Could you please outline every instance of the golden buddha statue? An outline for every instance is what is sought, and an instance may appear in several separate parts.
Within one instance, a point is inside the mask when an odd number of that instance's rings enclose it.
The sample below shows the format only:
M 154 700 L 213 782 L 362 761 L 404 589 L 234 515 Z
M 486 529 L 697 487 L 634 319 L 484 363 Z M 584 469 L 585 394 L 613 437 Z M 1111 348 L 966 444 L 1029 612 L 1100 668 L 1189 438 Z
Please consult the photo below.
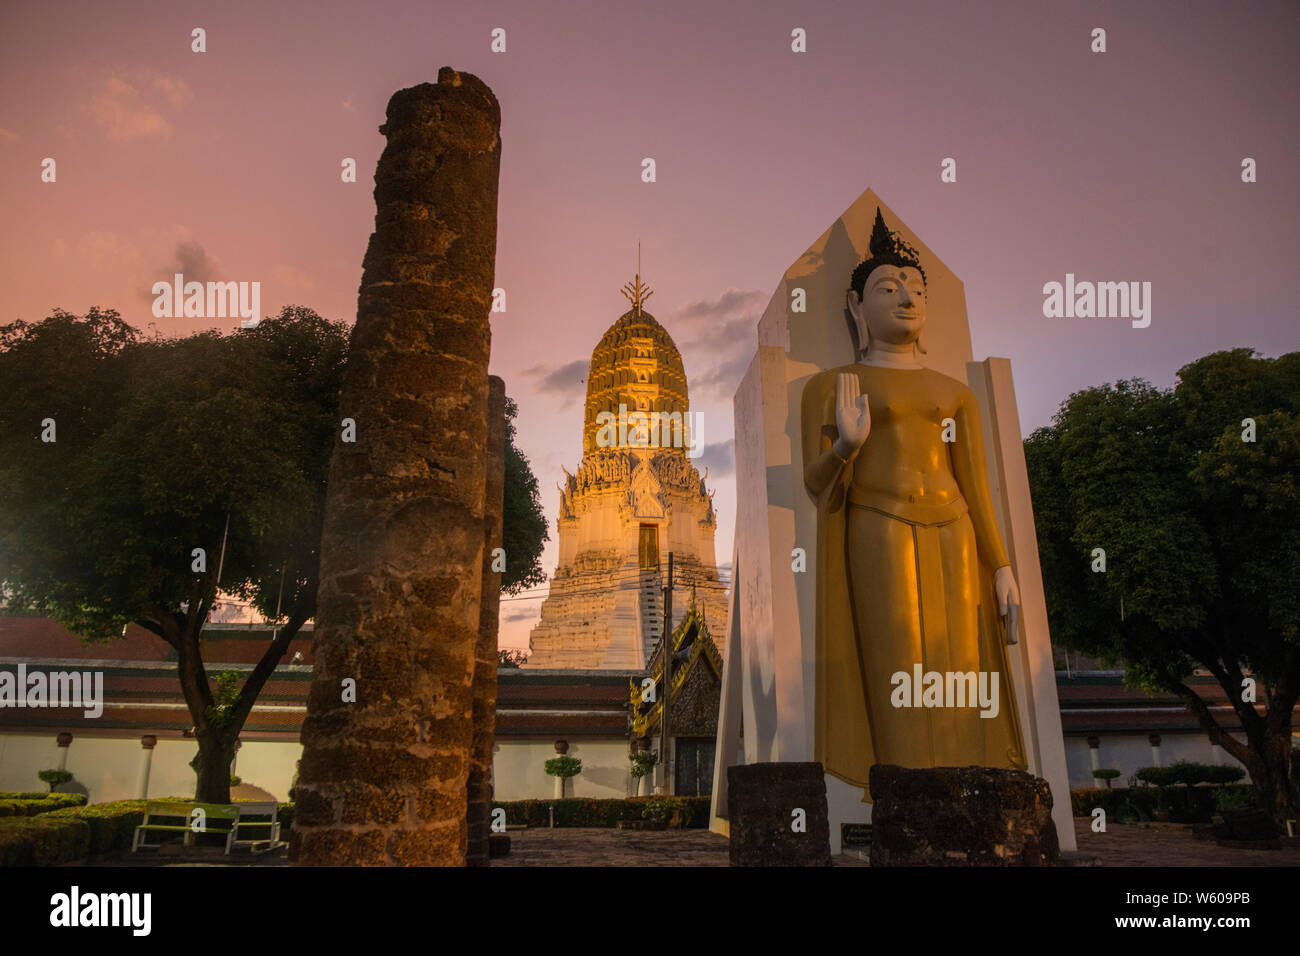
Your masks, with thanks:
M 925 322 L 925 275 L 914 249 L 886 227 L 878 208 L 867 259 L 854 270 L 846 298 L 859 362 L 814 374 L 803 390 L 801 419 L 805 484 L 818 506 L 817 673 L 815 756 L 829 773 L 866 789 L 870 765 L 881 763 L 912 768 L 971 765 L 1023 769 L 1027 766 L 1005 646 L 1014 643 L 1019 594 L 995 519 L 987 478 L 979 409 L 973 391 L 964 383 L 920 365 L 920 335 Z

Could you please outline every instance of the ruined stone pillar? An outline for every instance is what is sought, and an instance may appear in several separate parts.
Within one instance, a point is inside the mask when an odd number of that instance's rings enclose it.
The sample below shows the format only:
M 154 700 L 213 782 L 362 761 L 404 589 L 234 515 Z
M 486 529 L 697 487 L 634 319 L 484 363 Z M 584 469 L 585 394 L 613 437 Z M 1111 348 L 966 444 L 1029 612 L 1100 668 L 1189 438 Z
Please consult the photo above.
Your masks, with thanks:
M 364 259 L 357 320 L 340 395 L 340 418 L 355 420 L 355 442 L 337 442 L 329 473 L 313 651 L 315 667 L 306 720 L 291 849 L 295 863 L 311 865 L 463 865 L 465 861 L 467 788 L 472 738 L 472 681 L 480 621 L 486 468 L 490 297 L 494 282 L 500 111 L 492 91 L 476 77 L 444 67 L 437 82 L 399 91 L 391 98 L 382 132 L 389 138 L 375 174 L 376 225 Z
M 492 790 L 491 786 L 498 665 L 498 627 L 501 573 L 493 568 L 503 566 L 494 559 L 493 550 L 502 547 L 502 525 L 505 470 L 505 389 L 502 379 L 492 375 L 489 380 L 487 447 L 487 474 L 484 513 L 485 544 L 482 575 L 482 599 L 473 684 L 473 738 L 468 786 L 468 841 L 467 864 L 471 866 L 488 866 Z

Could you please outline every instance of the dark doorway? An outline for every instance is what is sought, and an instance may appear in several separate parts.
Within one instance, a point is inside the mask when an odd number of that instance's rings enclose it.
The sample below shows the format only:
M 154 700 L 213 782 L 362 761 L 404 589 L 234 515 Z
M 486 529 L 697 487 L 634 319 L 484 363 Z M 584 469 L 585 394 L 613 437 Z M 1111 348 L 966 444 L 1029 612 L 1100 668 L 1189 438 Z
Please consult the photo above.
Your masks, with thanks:
M 674 747 L 676 755 L 674 789 L 676 796 L 709 796 L 712 792 L 715 754 L 715 739 L 706 738 L 675 738 Z
M 651 524 L 641 524 L 640 528 L 639 543 L 639 566 L 643 569 L 658 569 L 659 563 L 658 526 Z

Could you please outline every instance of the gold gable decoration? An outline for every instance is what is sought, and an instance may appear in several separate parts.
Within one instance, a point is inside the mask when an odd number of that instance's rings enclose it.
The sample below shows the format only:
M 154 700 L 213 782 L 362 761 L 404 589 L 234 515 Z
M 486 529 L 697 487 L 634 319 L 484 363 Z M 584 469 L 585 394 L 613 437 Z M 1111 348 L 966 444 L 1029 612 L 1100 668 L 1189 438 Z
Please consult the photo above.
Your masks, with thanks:
M 674 666 L 670 701 L 675 704 L 696 667 L 708 666 L 719 684 L 722 676 L 723 661 L 711 637 L 701 608 L 693 604 L 680 621 L 671 638 L 671 646 L 674 657 L 684 648 L 690 646 L 687 660 Z M 656 690 L 654 703 L 642 701 L 643 688 L 636 679 L 629 679 L 629 696 L 633 718 L 633 737 L 654 736 L 658 728 L 662 709 L 664 646 L 662 642 L 648 665 Z

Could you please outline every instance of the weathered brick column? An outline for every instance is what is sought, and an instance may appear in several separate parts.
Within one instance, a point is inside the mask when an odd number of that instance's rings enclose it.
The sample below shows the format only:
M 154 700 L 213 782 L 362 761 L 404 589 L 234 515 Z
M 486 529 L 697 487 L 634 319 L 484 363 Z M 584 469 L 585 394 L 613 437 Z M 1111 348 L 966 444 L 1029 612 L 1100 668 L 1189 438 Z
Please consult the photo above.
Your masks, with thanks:
M 329 478 L 321 553 L 321 578 L 313 648 L 315 669 L 306 717 L 291 849 L 295 863 L 312 865 L 461 865 L 465 864 L 467 785 L 473 729 L 471 685 L 480 623 L 486 466 L 490 295 L 494 283 L 500 111 L 491 89 L 475 77 L 443 67 L 436 85 L 424 84 L 394 93 L 381 131 L 389 138 L 375 174 L 376 226 L 365 255 L 357 318 L 340 397 L 340 417 L 355 420 L 356 441 L 336 444 Z M 355 703 L 347 686 L 355 680 Z
M 490 774 L 493 756 L 496 699 L 497 695 L 498 631 L 501 573 L 494 570 L 493 550 L 502 546 L 502 531 L 505 455 L 505 387 L 502 379 L 491 375 L 489 382 L 487 445 L 487 471 L 484 513 L 485 544 L 482 571 L 482 598 L 473 683 L 473 737 L 468 784 L 468 841 L 467 864 L 473 866 L 489 866 L 489 833 L 492 795 Z

